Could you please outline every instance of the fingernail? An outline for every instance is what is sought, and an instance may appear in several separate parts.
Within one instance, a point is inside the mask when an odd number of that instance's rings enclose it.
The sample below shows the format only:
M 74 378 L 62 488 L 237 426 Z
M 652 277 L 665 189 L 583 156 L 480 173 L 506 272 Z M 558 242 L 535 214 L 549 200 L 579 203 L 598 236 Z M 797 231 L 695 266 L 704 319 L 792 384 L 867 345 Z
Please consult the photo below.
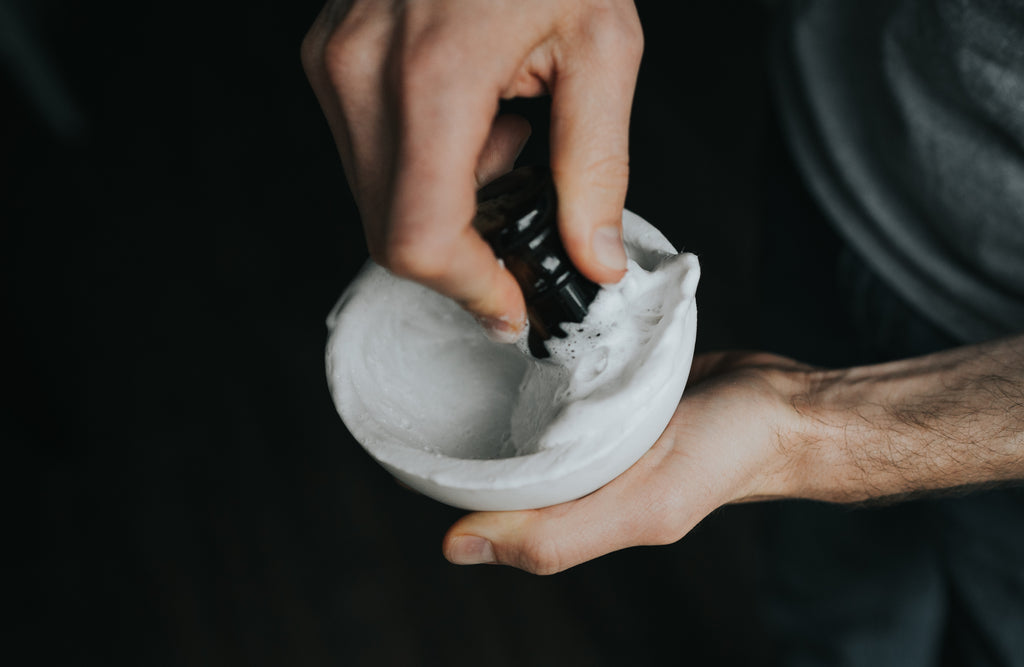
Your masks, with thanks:
M 476 317 L 487 338 L 493 342 L 503 344 L 508 344 L 515 343 L 518 339 L 522 331 L 522 327 L 516 327 L 507 320 L 499 318 L 485 317 Z
M 449 556 L 452 563 L 459 565 L 467 565 L 491 563 L 495 562 L 493 547 L 489 541 L 480 537 L 469 535 L 453 538 Z
M 597 260 L 608 268 L 619 271 L 627 269 L 627 259 L 621 236 L 621 232 L 617 226 L 604 226 L 596 229 L 592 239 L 593 249 Z

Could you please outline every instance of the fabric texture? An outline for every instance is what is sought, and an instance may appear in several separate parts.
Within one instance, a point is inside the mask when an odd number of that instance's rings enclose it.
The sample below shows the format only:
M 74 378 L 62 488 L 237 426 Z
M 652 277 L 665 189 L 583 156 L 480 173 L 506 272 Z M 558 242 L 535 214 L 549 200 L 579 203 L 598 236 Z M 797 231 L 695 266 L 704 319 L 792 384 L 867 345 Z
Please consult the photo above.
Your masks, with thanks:
M 881 278 L 925 318 L 962 342 L 977 342 L 1024 329 L 1024 3 L 1013 0 L 901 0 L 854 2 L 806 0 L 789 3 L 777 45 L 776 81 L 785 130 L 804 179 L 838 232 Z
M 778 663 L 789 666 L 929 667 L 954 665 L 1024 667 L 1024 488 L 1010 488 L 901 503 L 885 507 L 849 507 L 802 501 L 779 502 L 767 508 L 765 553 L 768 586 L 762 610 L 767 632 L 778 649 Z M 765 349 L 824 366 L 868 364 L 930 353 L 958 345 L 957 341 L 921 315 L 870 268 L 867 262 L 835 234 L 780 149 L 776 147 L 776 159 L 768 170 L 769 218 L 762 300 L 762 342 Z
M 788 149 L 779 144 L 768 170 L 762 328 L 764 348 L 827 367 L 866 364 L 919 355 L 1024 329 L 1024 175 L 1021 171 L 1024 61 L 1016 60 L 1024 46 L 1024 2 L 796 2 L 780 28 L 775 96 Z M 887 507 L 850 508 L 803 501 L 780 502 L 771 507 L 766 532 L 767 582 L 764 618 L 783 665 L 945 666 L 1024 666 L 1024 488 L 1009 488 L 907 502 Z

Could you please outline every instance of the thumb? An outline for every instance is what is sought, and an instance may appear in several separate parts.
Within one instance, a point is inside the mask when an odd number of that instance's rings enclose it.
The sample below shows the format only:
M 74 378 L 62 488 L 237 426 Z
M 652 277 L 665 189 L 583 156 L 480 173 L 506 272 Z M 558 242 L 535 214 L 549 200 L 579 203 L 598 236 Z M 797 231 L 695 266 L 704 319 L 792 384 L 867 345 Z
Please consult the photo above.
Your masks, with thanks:
M 623 474 L 595 492 L 580 499 L 540 509 L 498 512 L 479 512 L 466 515 L 450 528 L 444 539 L 442 547 L 445 557 L 453 563 L 463 565 L 494 563 L 508 565 L 536 574 L 553 574 L 614 551 L 636 545 L 668 544 L 680 538 L 689 526 L 678 521 L 679 515 L 671 510 L 665 497 L 659 495 L 664 489 L 655 480 L 658 462 L 665 458 L 666 451 L 655 451 L 653 456 L 643 458 Z
M 635 15 L 608 19 L 584 32 L 580 56 L 565 64 L 558 70 L 552 95 L 551 166 L 559 198 L 559 227 L 566 250 L 576 267 L 589 278 L 600 283 L 617 282 L 625 272 L 627 261 L 622 242 L 621 219 L 627 189 L 629 168 L 628 139 L 630 113 L 642 48 L 642 38 Z
M 544 575 L 556 573 L 610 552 L 631 545 L 623 543 L 608 544 L 608 538 L 619 539 L 600 518 L 594 517 L 588 522 L 583 519 L 583 515 L 571 510 L 560 517 L 546 509 L 511 512 L 483 512 L 468 515 L 454 525 L 446 536 L 443 545 L 444 556 L 452 563 L 466 565 L 486 563 L 508 565 L 536 574 Z

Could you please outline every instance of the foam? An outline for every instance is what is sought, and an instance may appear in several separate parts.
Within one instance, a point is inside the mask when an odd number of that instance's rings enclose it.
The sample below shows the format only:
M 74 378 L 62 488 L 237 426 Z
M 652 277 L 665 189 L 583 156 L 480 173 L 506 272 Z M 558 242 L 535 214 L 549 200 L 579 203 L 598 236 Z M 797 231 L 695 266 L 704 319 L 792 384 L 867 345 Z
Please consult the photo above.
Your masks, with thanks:
M 414 283 L 400 279 L 369 262 L 329 315 L 328 378 L 335 405 L 352 434 L 385 467 L 409 485 L 450 504 L 473 509 L 513 509 L 542 506 L 584 495 L 621 473 L 648 449 L 665 427 L 682 392 L 692 356 L 696 325 L 695 293 L 700 267 L 692 254 L 677 254 L 663 235 L 628 210 L 623 217 L 629 267 L 622 282 L 602 288 L 583 323 L 562 325 L 569 336 L 546 341 L 551 357 L 540 361 L 527 354 L 525 335 L 516 346 L 489 342 L 471 317 L 448 299 Z

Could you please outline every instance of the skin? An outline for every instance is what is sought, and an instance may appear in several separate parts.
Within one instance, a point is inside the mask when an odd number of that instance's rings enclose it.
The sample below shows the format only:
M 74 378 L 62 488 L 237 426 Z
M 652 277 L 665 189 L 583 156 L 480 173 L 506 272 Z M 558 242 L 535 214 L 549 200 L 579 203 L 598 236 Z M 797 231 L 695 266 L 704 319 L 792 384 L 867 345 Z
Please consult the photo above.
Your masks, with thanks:
M 582 274 L 599 283 L 617 282 L 625 273 L 626 258 L 621 239 L 621 216 L 628 180 L 628 132 L 630 109 L 644 40 L 634 5 L 627 0 L 338 0 L 327 3 L 302 43 L 303 65 L 330 127 L 361 214 L 368 247 L 373 259 L 398 275 L 415 280 L 453 298 L 477 317 L 496 340 L 512 341 L 527 321 L 519 286 L 471 226 L 477 187 L 510 169 L 530 130 L 523 118 L 496 115 L 500 99 L 551 94 L 551 167 L 559 197 L 558 223 L 569 256 Z
M 887 364 L 840 370 L 818 370 L 775 355 L 759 353 L 719 353 L 696 358 L 686 392 L 665 432 L 644 457 L 608 485 L 581 499 L 538 510 L 469 513 L 450 528 L 443 542 L 444 555 L 455 564 L 501 563 L 539 574 L 551 574 L 624 547 L 675 543 L 713 510 L 725 504 L 784 498 L 802 498 L 841 503 L 899 499 L 906 496 L 1024 479 L 1024 335 Z
M 633 2 L 615 0 L 338 0 L 327 3 L 303 42 L 302 62 L 329 124 L 360 212 L 371 257 L 393 272 L 439 290 L 476 315 L 495 340 L 513 341 L 526 323 L 522 296 L 515 282 L 471 227 L 477 187 L 511 168 L 530 131 L 523 118 L 496 115 L 500 99 L 549 93 L 552 97 L 551 167 L 559 194 L 559 225 L 568 253 L 581 272 L 599 283 L 617 282 L 625 270 L 620 217 L 627 185 L 629 112 L 644 40 Z M 888 364 L 835 371 L 817 370 L 782 357 L 758 353 L 722 353 L 695 358 L 686 394 L 661 438 L 634 466 L 601 489 L 581 499 L 540 510 L 472 513 L 455 523 L 444 538 L 443 553 L 453 564 L 500 563 L 547 575 L 622 548 L 676 542 L 714 509 L 727 504 L 777 498 L 805 498 L 833 502 L 860 502 L 952 488 L 1024 479 L 1024 334 L 1006 339 Z

